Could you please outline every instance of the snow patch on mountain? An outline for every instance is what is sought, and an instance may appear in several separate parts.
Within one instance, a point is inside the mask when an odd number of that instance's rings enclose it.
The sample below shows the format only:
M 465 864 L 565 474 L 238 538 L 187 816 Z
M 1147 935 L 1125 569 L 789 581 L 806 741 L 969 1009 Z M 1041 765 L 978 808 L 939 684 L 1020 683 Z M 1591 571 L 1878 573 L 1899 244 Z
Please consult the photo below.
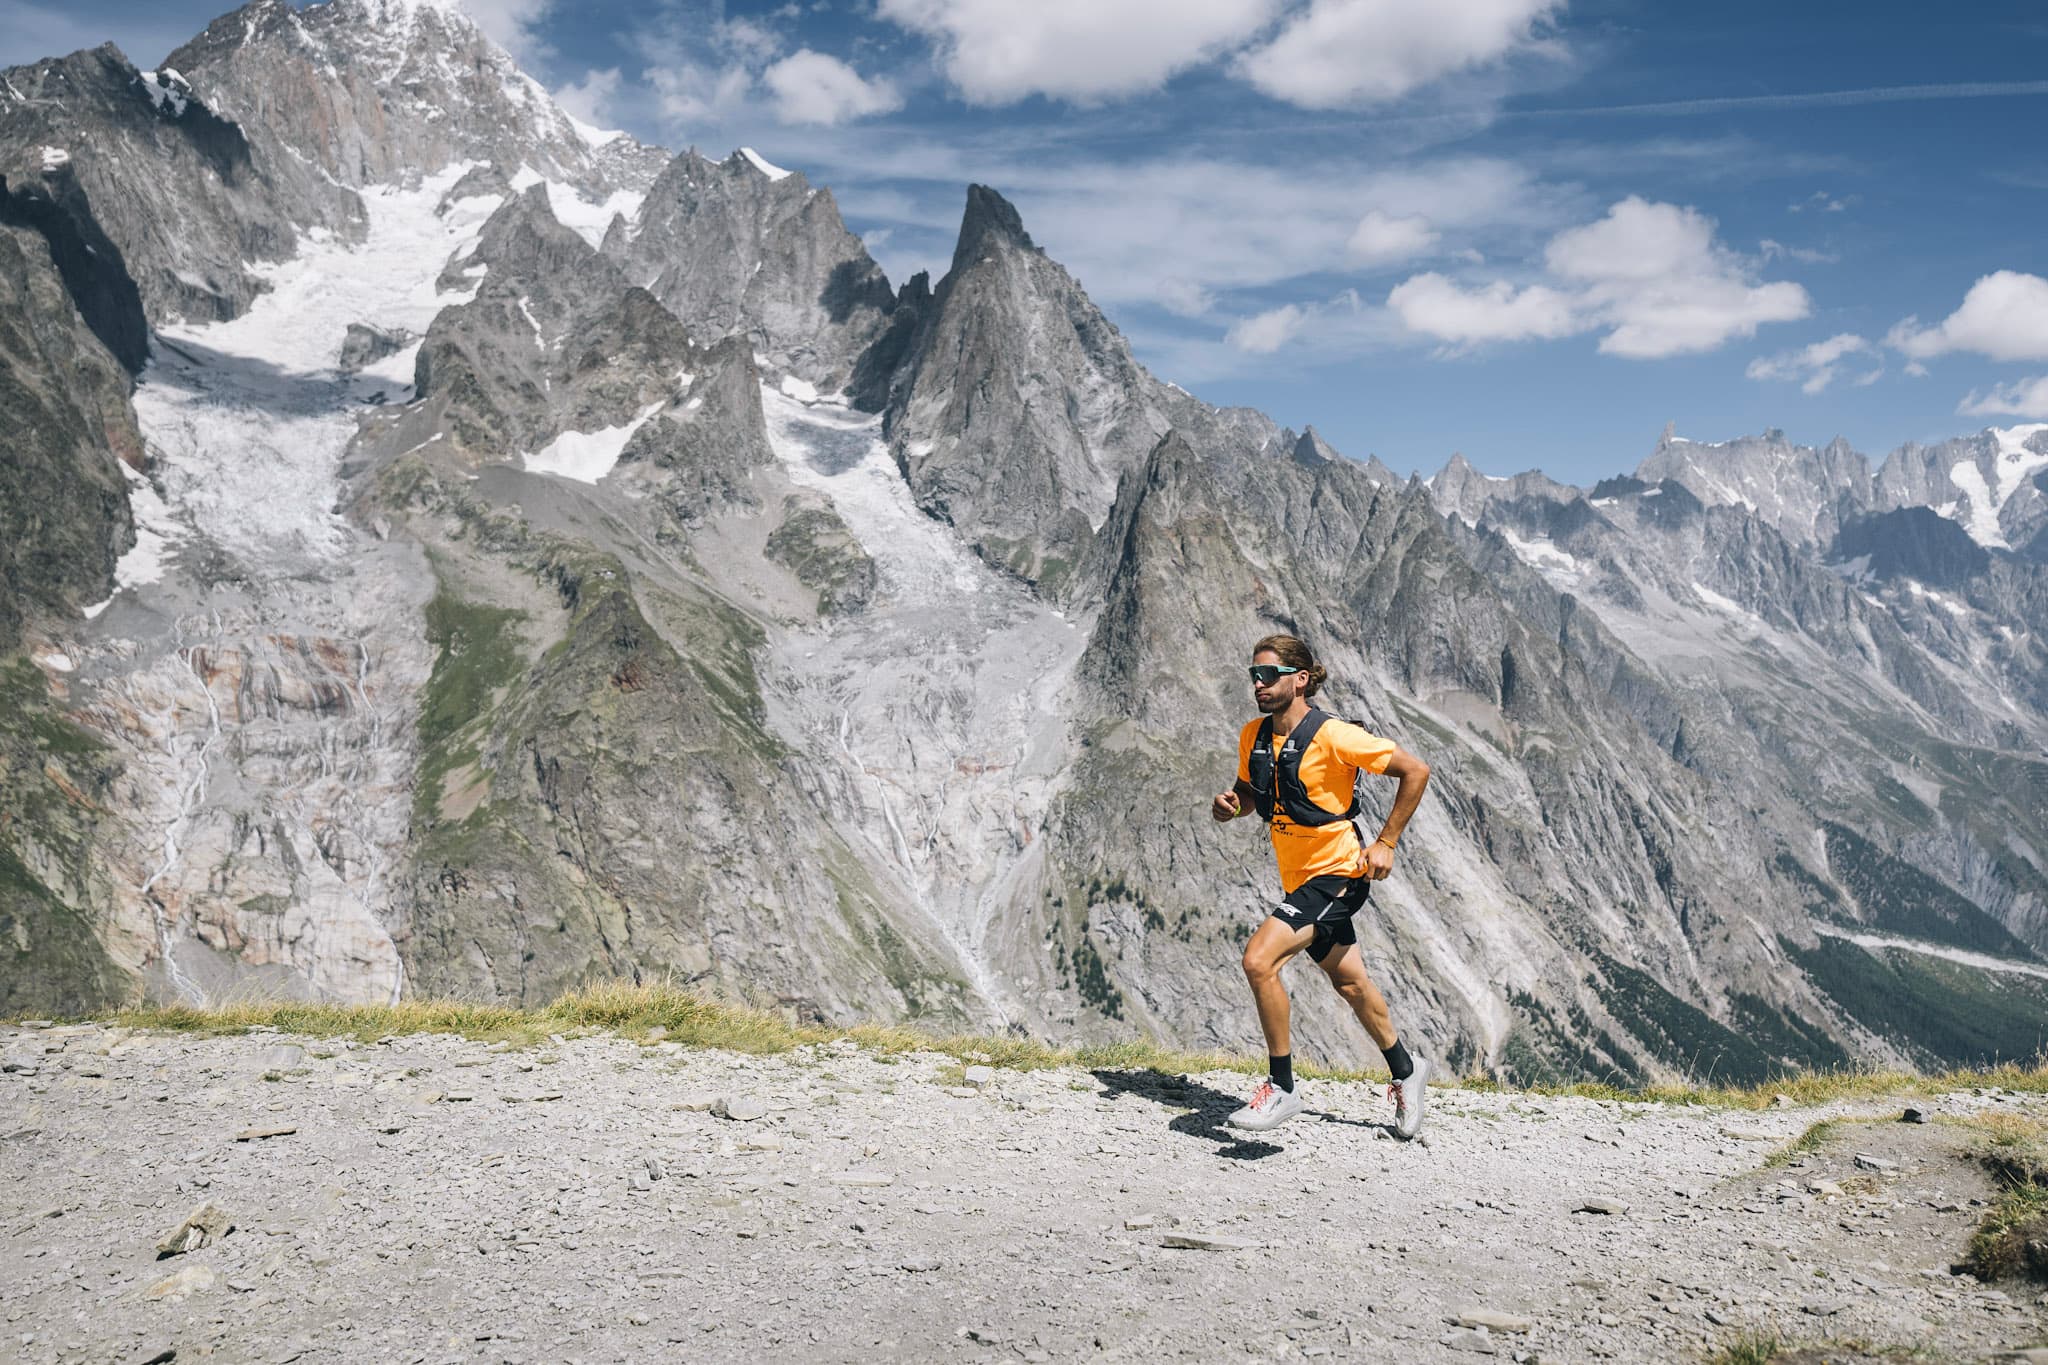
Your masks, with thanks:
M 625 447 L 639 428 L 665 405 L 655 402 L 643 408 L 626 424 L 587 432 L 565 431 L 537 452 L 524 457 L 523 464 L 528 471 L 551 474 L 585 483 L 596 483 L 615 467 Z
M 161 71 L 140 71 L 138 75 L 142 90 L 159 113 L 168 112 L 173 118 L 183 116 L 189 101 L 189 87 L 178 72 L 168 68 Z
M 353 247 L 317 230 L 304 236 L 292 261 L 256 267 L 272 286 L 244 315 L 227 322 L 166 324 L 159 332 L 160 345 L 134 396 L 137 415 L 173 515 L 246 562 L 271 567 L 332 559 L 348 544 L 349 534 L 335 507 L 339 458 L 355 432 L 362 376 L 343 376 L 335 368 L 340 342 L 351 321 L 423 334 L 439 309 L 456 298 L 434 290 L 439 267 L 457 243 L 474 233 L 499 200 L 483 196 L 457 201 L 444 216 L 435 211 L 442 197 L 470 167 L 458 164 L 409 189 L 373 188 L 362 193 L 369 226 L 365 241 Z M 402 378 L 388 362 L 371 377 L 390 386 Z
M 762 399 L 770 442 L 792 484 L 824 494 L 879 570 L 880 588 L 866 611 L 773 641 L 778 732 L 812 734 L 819 754 L 836 756 L 864 807 L 847 827 L 861 831 L 876 865 L 897 881 L 966 971 L 973 989 L 1004 1018 L 1029 1014 L 1001 969 L 1003 924 L 1015 897 L 1030 896 L 1048 810 L 1064 780 L 1065 693 L 1091 633 L 1092 616 L 1067 620 L 977 558 L 948 527 L 919 510 L 881 435 L 881 418 L 829 403 L 806 404 L 763 382 Z
M 1540 572 L 1551 571 L 1567 574 L 1577 574 L 1581 568 L 1579 560 L 1574 556 L 1560 549 L 1547 537 L 1525 540 L 1508 528 L 1496 528 L 1519 558 Z
M 1962 523 L 1973 539 L 1987 548 L 2011 548 L 2003 530 L 2001 515 L 2011 498 L 2030 479 L 2048 468 L 2048 455 L 2029 448 L 2027 442 L 2048 429 L 2048 422 L 2004 428 L 1988 428 L 1995 446 L 1988 473 L 1971 460 L 1959 461 L 1948 470 L 1949 479 L 1968 502 L 1968 516 Z M 1937 511 L 1952 518 L 1958 504 L 1952 503 Z
M 160 582 L 169 562 L 171 551 L 184 537 L 184 531 L 152 484 L 140 474 L 124 466 L 129 486 L 130 504 L 134 518 L 136 538 L 134 545 L 119 558 L 115 571 L 116 591 Z M 95 616 L 107 603 L 101 603 L 88 613 Z
M 510 181 L 516 193 L 538 184 L 545 185 L 550 209 L 558 222 L 576 232 L 594 247 L 599 247 L 614 218 L 623 216 L 630 222 L 636 218 L 646 196 L 641 192 L 626 190 L 615 191 L 600 203 L 587 199 L 572 186 L 548 179 L 528 165 L 522 165 Z
M 1738 603 L 1698 582 L 1694 582 L 1691 586 L 1695 592 L 1705 604 L 1716 610 L 1738 618 L 1749 618 L 1753 615 Z
M 752 166 L 772 181 L 780 181 L 793 173 L 769 162 L 753 149 L 749 147 L 740 147 L 739 152 Z
M 601 130 L 579 119 L 565 110 L 562 114 L 577 135 L 589 146 L 594 149 L 606 146 L 626 135 L 623 130 Z

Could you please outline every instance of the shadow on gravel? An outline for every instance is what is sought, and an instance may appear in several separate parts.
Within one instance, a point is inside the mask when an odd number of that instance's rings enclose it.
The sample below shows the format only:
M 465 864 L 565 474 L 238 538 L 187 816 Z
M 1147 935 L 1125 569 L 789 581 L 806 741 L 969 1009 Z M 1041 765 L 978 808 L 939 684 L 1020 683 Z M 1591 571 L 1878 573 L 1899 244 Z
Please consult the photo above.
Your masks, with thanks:
M 1247 1140 L 1223 1124 L 1224 1117 L 1244 1104 L 1244 1099 L 1182 1077 L 1148 1069 L 1128 1071 L 1099 1069 L 1092 1072 L 1110 1098 L 1128 1095 L 1177 1109 L 1193 1111 L 1176 1115 L 1167 1125 L 1171 1131 L 1216 1144 L 1217 1154 L 1228 1159 L 1253 1161 L 1279 1154 L 1284 1149 L 1268 1142 Z

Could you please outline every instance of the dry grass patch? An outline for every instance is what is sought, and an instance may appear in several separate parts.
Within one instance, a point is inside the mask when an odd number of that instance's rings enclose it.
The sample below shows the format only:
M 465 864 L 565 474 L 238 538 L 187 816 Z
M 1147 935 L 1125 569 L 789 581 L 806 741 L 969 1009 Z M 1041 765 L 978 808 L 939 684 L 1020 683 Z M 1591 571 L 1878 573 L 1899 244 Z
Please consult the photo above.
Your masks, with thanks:
M 112 1019 L 129 1027 L 223 1036 L 262 1027 L 313 1037 L 346 1037 L 366 1041 L 398 1034 L 446 1033 L 531 1046 L 549 1037 L 603 1031 L 639 1041 L 655 1036 L 681 1044 L 765 1055 L 844 1039 L 883 1057 L 922 1051 L 1015 1071 L 1065 1067 L 1187 1074 L 1220 1071 L 1259 1076 L 1266 1068 L 1264 1056 L 1182 1051 L 1138 1041 L 1059 1048 L 1037 1040 L 1003 1035 L 935 1035 L 913 1027 L 869 1024 L 840 1027 L 798 1024 L 777 1013 L 704 999 L 672 984 L 605 983 L 574 990 L 545 1005 L 527 1009 L 444 1000 L 417 1000 L 388 1005 L 344 1006 L 284 1001 L 243 1001 L 200 1008 L 169 1006 L 121 1010 Z M 1762 1110 L 1782 1095 L 1803 1106 L 1994 1086 L 2015 1092 L 2048 1093 L 2048 1063 L 2036 1063 L 1924 1076 L 1894 1071 L 1844 1071 L 1787 1077 L 1749 1087 L 1656 1085 L 1633 1090 L 1593 1083 L 1532 1087 L 1521 1093 L 1477 1075 L 1449 1084 L 1476 1091 Z M 1307 1078 L 1343 1082 L 1380 1081 L 1385 1073 L 1302 1063 L 1296 1071 Z

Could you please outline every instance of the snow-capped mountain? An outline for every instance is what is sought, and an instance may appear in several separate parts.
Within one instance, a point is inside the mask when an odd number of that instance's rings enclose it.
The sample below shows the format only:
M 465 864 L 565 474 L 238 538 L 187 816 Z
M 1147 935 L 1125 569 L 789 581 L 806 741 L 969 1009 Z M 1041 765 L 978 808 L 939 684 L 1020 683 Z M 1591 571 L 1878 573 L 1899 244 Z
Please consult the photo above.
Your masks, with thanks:
M 363 1000 L 419 992 L 532 1002 L 596 977 L 666 975 L 807 1016 L 901 1018 L 1242 1047 L 1254 1037 L 1235 952 L 1273 890 L 1264 840 L 1203 815 L 1229 774 L 1247 642 L 1277 627 L 1314 639 L 1334 675 L 1329 702 L 1428 756 L 1437 778 L 1361 933 L 1406 1025 L 1460 1067 L 1623 1077 L 2030 1054 L 2048 1035 L 2048 784 L 2041 428 L 1998 429 L 1871 463 L 1845 445 L 1663 440 L 1635 473 L 1582 491 L 1535 474 L 1489 480 L 1460 458 L 1425 485 L 1244 410 L 1214 408 L 1154 376 L 995 189 L 969 186 L 951 269 L 894 288 L 841 221 L 829 191 L 745 148 L 718 162 L 582 128 L 444 0 L 256 0 L 146 72 L 109 47 L 0 72 L 0 412 L 28 433 L 1 458 L 0 912 L 14 933 L 0 994 L 15 1009 L 265 991 Z M 1356 1030 L 1316 998 L 1301 1002 L 1304 1047 L 1355 1058 Z

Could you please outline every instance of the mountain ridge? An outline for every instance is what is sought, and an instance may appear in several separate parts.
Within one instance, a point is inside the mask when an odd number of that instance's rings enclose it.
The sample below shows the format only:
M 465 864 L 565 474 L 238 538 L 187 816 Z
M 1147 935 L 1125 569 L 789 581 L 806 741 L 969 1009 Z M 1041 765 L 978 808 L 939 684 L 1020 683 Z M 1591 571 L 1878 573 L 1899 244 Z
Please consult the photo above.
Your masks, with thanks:
M 1630 1082 L 1679 1072 L 1974 1059 L 2048 1038 L 2048 998 L 2026 974 L 1951 960 L 1962 896 L 2026 954 L 2048 950 L 2045 664 L 2031 631 L 2048 601 L 2027 477 L 2048 441 L 2015 427 L 1893 456 L 1876 474 L 1845 443 L 1797 451 L 1775 434 L 1718 448 L 1667 438 L 1633 476 L 1581 491 L 1534 474 L 1489 480 L 1460 458 L 1427 484 L 1158 380 L 997 190 L 968 186 L 951 270 L 892 289 L 824 191 L 748 156 L 606 157 L 484 38 L 438 5 L 344 0 L 302 11 L 262 0 L 211 25 L 159 82 L 102 53 L 79 66 L 70 169 L 41 167 L 50 118 L 0 94 L 0 171 L 89 189 L 67 221 L 117 244 L 155 340 L 131 404 L 146 457 L 132 499 L 150 557 L 120 558 L 122 504 L 69 516 L 65 585 L 21 617 L 55 712 L 93 737 L 100 812 L 87 832 L 52 804 L 71 763 L 25 740 L 0 776 L 25 877 L 0 892 L 74 917 L 113 966 L 36 986 L 37 940 L 9 965 L 8 990 L 200 997 L 260 986 L 351 999 L 427 990 L 529 1002 L 595 979 L 655 973 L 819 1019 L 896 1018 L 1110 1038 L 1141 1032 L 1233 1047 L 1249 1036 L 1236 948 L 1272 877 L 1263 842 L 1202 816 L 1245 708 L 1242 649 L 1273 628 L 1307 634 L 1333 671 L 1329 702 L 1428 756 L 1438 776 L 1362 942 L 1417 1040 L 1451 1062 L 1529 1080 L 1571 1071 Z M 107 146 L 172 168 L 240 144 L 235 180 L 187 202 L 115 178 Z M 1347 1012 L 1314 998 L 1297 1015 L 1303 1044 L 1345 1058 L 1364 1049 Z M 1983 560 L 1918 516 L 1926 541 L 1883 556 L 1892 515 L 1917 508 L 1963 531 Z M 70 616 L 91 576 L 119 558 L 105 615 Z M 1903 866 L 1927 870 L 1916 900 L 1885 899 Z M 178 281 L 207 252 L 205 290 Z

